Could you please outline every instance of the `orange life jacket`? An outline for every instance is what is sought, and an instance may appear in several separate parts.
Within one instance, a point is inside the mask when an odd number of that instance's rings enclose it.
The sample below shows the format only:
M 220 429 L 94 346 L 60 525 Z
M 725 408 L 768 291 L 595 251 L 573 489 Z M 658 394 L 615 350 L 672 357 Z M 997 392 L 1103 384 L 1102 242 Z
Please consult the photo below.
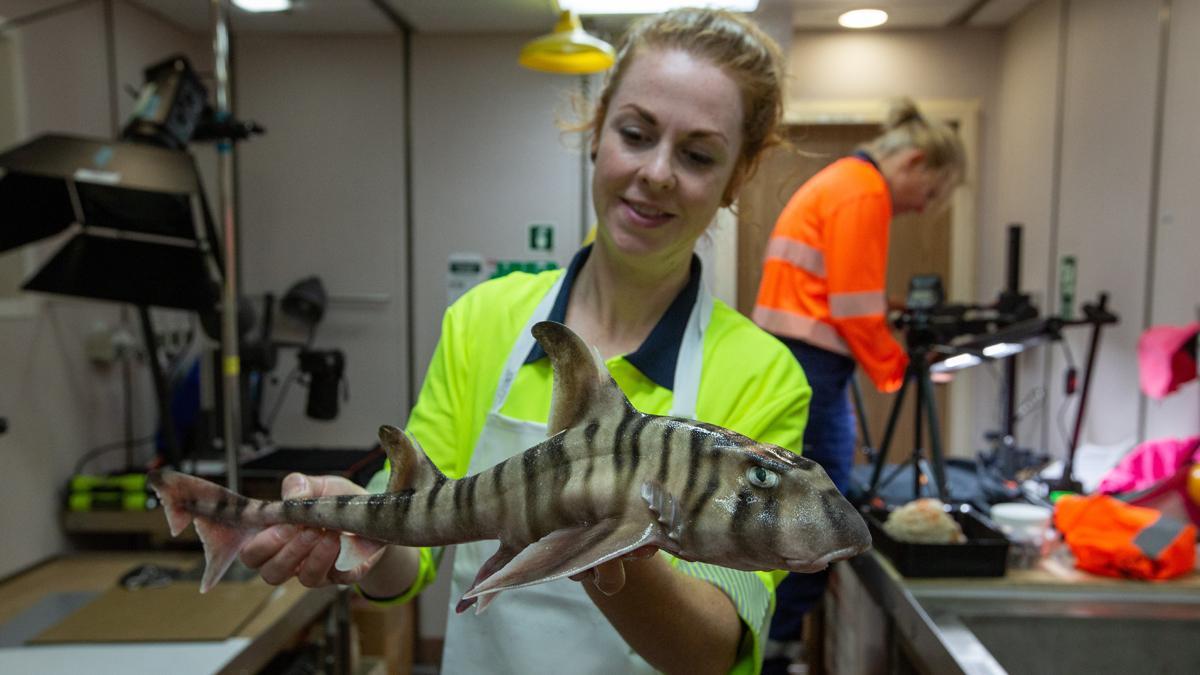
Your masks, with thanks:
M 882 175 L 872 163 L 857 156 L 838 160 L 816 174 L 795 193 L 779 217 L 769 242 L 753 318 L 758 325 L 778 336 L 799 339 L 826 350 L 853 357 L 881 392 L 895 391 L 902 383 L 908 362 L 905 351 L 892 335 L 886 316 L 887 306 L 885 294 L 889 227 L 892 211 L 890 192 Z
M 1147 579 L 1165 579 L 1191 572 L 1195 562 L 1196 527 L 1166 516 L 1157 510 L 1128 504 L 1109 496 L 1097 494 L 1085 497 L 1072 495 L 1061 497 L 1055 504 L 1055 522 L 1076 558 L 1076 567 L 1099 575 Z

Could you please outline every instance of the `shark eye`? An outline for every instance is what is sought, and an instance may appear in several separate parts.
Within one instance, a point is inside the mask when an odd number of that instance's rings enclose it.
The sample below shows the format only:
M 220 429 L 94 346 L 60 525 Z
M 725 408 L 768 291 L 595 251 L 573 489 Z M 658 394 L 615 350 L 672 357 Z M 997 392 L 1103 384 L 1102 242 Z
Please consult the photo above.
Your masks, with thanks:
M 763 488 L 773 488 L 778 484 L 779 480 L 778 474 L 761 466 L 752 466 L 747 470 L 746 475 L 747 480 L 753 485 Z

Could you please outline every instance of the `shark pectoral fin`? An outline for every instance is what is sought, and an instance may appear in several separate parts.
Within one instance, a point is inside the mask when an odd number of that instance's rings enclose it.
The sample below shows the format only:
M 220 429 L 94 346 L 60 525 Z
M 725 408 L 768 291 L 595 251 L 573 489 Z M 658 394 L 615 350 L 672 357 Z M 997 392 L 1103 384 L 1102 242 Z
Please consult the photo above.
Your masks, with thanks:
M 498 592 L 535 585 L 576 574 L 646 546 L 657 546 L 663 544 L 660 526 L 654 522 L 641 519 L 624 521 L 613 518 L 591 525 L 560 529 L 527 546 L 500 570 L 479 583 L 464 596 L 464 600 Z
M 473 582 L 456 605 L 455 611 L 460 614 L 477 602 L 476 609 L 476 614 L 482 613 L 491 600 L 487 597 L 475 599 L 472 593 L 481 583 L 506 566 L 520 551 L 514 547 L 502 542 L 497 551 L 486 561 L 481 565 Z
M 684 526 L 684 512 L 678 500 L 657 480 L 649 480 L 643 483 L 641 490 L 641 496 L 663 527 L 667 538 L 677 543 L 680 541 Z
M 383 548 L 385 544 L 381 542 L 347 533 L 343 533 L 340 537 L 340 550 L 334 566 L 337 571 L 348 571 L 356 569 Z

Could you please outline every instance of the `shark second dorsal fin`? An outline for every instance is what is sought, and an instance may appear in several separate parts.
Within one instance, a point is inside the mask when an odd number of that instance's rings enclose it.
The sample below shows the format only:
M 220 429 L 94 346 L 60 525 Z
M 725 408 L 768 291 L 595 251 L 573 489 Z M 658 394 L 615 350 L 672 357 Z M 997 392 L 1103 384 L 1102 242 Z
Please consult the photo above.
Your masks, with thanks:
M 394 493 L 409 490 L 419 490 L 446 480 L 445 476 L 438 470 L 426 456 L 415 439 L 402 430 L 389 425 L 382 425 L 379 430 L 379 440 L 386 453 L 391 466 L 387 490 Z
M 599 353 L 563 324 L 543 320 L 532 327 L 533 334 L 550 359 L 554 375 L 552 399 L 547 434 L 552 435 L 582 422 L 589 416 L 593 418 L 611 415 L 621 416 L 631 405 L 610 376 Z

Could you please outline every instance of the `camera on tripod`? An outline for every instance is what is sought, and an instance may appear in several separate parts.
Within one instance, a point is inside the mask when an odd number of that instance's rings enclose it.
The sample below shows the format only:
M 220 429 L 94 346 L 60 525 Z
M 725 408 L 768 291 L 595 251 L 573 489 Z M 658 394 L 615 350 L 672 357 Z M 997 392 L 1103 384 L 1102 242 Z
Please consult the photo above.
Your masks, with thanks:
M 935 345 L 948 345 L 962 336 L 988 331 L 995 314 L 978 305 L 945 302 L 945 295 L 940 275 L 914 275 L 910 280 L 904 309 L 892 318 L 893 325 L 904 332 L 908 353 L 926 352 Z

